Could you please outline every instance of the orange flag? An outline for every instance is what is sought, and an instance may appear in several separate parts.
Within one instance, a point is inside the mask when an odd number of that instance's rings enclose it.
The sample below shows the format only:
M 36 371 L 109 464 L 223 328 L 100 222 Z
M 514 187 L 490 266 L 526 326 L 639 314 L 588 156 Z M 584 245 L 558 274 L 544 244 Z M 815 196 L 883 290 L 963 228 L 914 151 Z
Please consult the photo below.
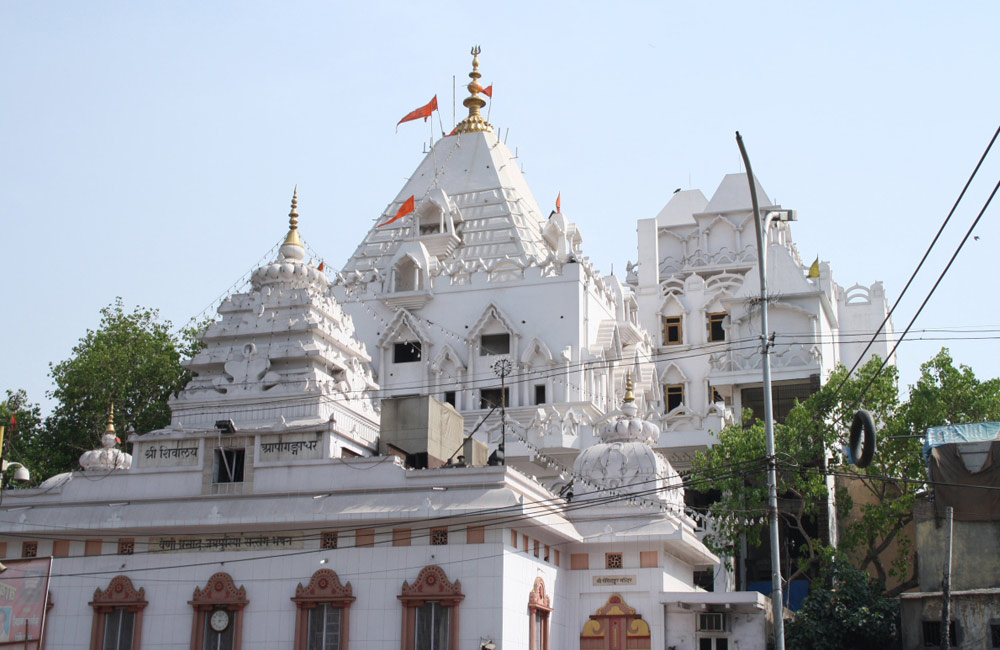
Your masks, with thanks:
M 437 98 L 436 94 L 429 103 L 412 111 L 403 117 L 397 124 L 397 126 L 402 123 L 422 118 L 426 121 L 431 116 L 434 110 L 438 110 Z
M 561 213 L 561 192 L 558 193 L 555 204 L 557 213 Z
M 486 95 L 492 99 L 493 86 L 491 83 L 491 85 L 485 88 L 483 88 L 481 92 Z
M 381 227 L 389 224 L 413 212 L 415 208 L 415 196 L 411 195 L 403 204 L 395 216 L 391 219 L 375 227 Z

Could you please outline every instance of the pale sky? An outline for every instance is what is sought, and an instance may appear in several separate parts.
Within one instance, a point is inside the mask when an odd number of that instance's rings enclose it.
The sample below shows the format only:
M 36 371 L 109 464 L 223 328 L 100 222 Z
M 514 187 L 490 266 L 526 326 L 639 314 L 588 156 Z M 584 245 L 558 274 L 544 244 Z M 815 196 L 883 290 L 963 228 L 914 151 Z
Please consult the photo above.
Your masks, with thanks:
M 930 2 L 653 2 L 351 3 L 319 2 L 46 2 L 8 0 L 0 5 L 0 62 L 4 87 L 0 110 L 0 215 L 6 252 L 0 389 L 22 387 L 48 411 L 48 364 L 65 359 L 87 328 L 99 324 L 99 310 L 121 295 L 127 304 L 154 307 L 178 326 L 216 302 L 285 234 L 291 189 L 298 183 L 302 234 L 329 265 L 339 269 L 418 164 L 431 129 L 420 121 L 394 128 L 399 118 L 437 94 L 446 130 L 452 125 L 452 77 L 457 77 L 460 120 L 472 44 L 479 44 L 484 85 L 495 84 L 490 119 L 517 152 L 543 213 L 561 191 L 563 211 L 582 229 L 584 251 L 602 271 L 623 275 L 627 261 L 636 259 L 635 220 L 655 216 L 677 188 L 699 188 L 709 198 L 725 174 L 741 171 L 734 131 L 742 132 L 757 176 L 770 197 L 799 213 L 792 235 L 804 260 L 826 259 L 843 287 L 882 280 L 895 301 L 1000 121 L 996 28 L 1000 5 L 994 1 L 952 3 Z M 1000 234 L 994 205 L 984 218 L 915 326 L 922 341 L 902 344 L 899 359 L 904 385 L 916 381 L 919 365 L 945 344 L 981 378 L 1000 376 L 1000 311 L 987 261 L 997 254 Z M 906 326 L 1000 176 L 1000 151 L 994 151 L 895 317 L 897 331 Z

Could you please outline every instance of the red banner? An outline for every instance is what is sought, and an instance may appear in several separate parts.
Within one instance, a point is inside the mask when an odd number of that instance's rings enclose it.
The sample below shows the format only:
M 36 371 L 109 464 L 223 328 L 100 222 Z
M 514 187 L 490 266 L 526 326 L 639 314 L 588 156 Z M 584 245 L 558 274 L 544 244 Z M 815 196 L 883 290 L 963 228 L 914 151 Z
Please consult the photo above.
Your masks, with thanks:
M 6 561 L 6 569 L 0 576 L 0 647 L 11 646 L 41 648 L 44 626 L 51 566 L 51 557 L 31 559 Z
M 391 219 L 375 227 L 381 227 L 389 224 L 413 212 L 415 207 L 415 196 L 411 195 L 403 204 L 399 209 L 396 215 Z
M 402 123 L 422 118 L 425 120 L 432 115 L 433 111 L 438 110 L 437 99 L 436 94 L 429 103 L 412 111 L 403 117 L 397 124 L 397 126 Z

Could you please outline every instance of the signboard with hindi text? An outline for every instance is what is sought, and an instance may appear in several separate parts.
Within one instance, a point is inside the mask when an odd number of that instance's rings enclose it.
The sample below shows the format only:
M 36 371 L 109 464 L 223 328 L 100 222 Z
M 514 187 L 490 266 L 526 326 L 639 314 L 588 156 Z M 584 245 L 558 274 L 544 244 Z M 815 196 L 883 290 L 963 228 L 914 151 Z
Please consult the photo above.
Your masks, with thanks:
M 320 459 L 322 454 L 322 434 L 318 432 L 298 432 L 278 435 L 266 435 L 260 437 L 259 450 L 259 460 L 263 462 L 297 460 Z
M 175 467 L 198 466 L 199 440 L 170 440 L 158 442 L 144 442 L 137 444 L 137 454 L 141 459 L 141 467 Z
M 259 533 L 244 533 L 198 536 L 150 537 L 148 550 L 152 553 L 228 551 L 294 550 L 303 548 L 303 533 L 263 532 Z
M 10 560 L 5 561 L 6 569 L 0 576 L 0 648 L 7 647 L 26 648 L 36 650 L 42 647 L 51 563 L 51 558 L 31 558 L 33 559 Z
M 615 587 L 620 586 L 637 585 L 637 575 L 601 575 L 599 576 L 593 576 L 593 586 L 611 586 Z

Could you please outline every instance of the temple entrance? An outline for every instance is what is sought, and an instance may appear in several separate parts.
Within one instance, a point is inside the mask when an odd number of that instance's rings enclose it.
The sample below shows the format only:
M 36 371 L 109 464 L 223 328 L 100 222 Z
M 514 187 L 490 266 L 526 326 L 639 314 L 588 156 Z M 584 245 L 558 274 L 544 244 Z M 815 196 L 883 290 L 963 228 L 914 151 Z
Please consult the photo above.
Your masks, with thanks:
M 627 605 L 619 594 L 613 594 L 604 606 L 598 609 L 596 613 L 591 615 L 584 627 L 580 637 L 580 650 L 651 650 L 651 640 L 649 626 L 635 610 Z

